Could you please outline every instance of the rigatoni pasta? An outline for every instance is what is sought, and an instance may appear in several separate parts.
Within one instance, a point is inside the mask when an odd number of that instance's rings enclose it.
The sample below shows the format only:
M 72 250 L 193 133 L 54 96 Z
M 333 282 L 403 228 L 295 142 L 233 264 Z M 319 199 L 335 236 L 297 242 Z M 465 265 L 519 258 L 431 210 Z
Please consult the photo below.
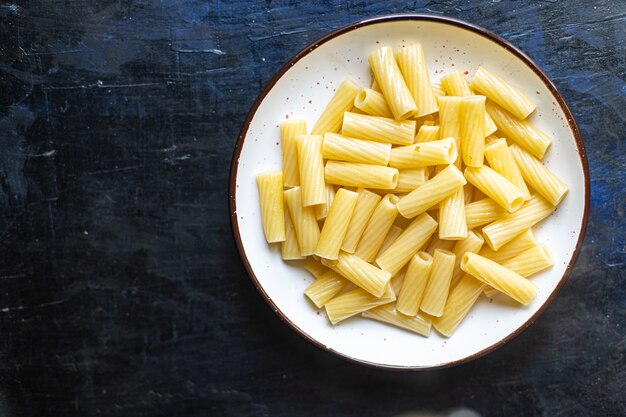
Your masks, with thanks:
M 540 162 L 552 141 L 526 118 L 534 109 L 534 104 L 514 87 L 480 67 L 470 85 L 459 70 L 442 77 L 441 84 L 429 78 L 422 46 L 410 43 L 395 53 L 387 46 L 374 51 L 369 59 L 374 75 L 370 88 L 364 88 L 351 81 L 343 82 L 308 135 L 305 119 L 293 119 L 280 123 L 283 170 L 257 176 L 264 232 L 269 242 L 280 242 L 280 256 L 285 260 L 306 260 L 303 267 L 316 278 L 303 292 L 316 308 L 324 308 L 332 325 L 357 315 L 428 336 L 432 325 L 441 334 L 449 338 L 481 294 L 504 293 L 523 304 L 531 303 L 538 289 L 527 277 L 550 267 L 554 261 L 547 246 L 535 240 L 531 227 L 551 214 L 569 188 Z

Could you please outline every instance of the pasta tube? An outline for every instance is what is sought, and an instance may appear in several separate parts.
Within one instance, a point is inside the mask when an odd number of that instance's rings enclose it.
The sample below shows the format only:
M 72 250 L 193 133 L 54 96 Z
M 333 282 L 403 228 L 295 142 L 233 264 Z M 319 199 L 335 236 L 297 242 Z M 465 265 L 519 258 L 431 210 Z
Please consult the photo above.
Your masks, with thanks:
M 529 228 L 518 235 L 514 237 L 511 241 L 504 245 L 497 251 L 495 251 L 488 246 L 484 246 L 479 253 L 481 255 L 500 264 L 504 263 L 510 259 L 537 245 L 532 229 Z
M 286 239 L 284 212 L 283 187 L 283 175 L 281 171 L 259 173 L 256 177 L 258 187 L 261 212 L 262 223 L 265 236 L 268 243 L 281 242 Z
M 538 288 L 535 284 L 512 271 L 490 260 L 479 255 L 467 252 L 463 257 L 461 263 L 461 269 L 472 276 L 514 299 L 522 304 L 526 305 L 534 298 Z
M 440 249 L 450 251 L 452 250 L 456 243 L 456 241 L 447 240 L 443 240 L 439 239 L 437 234 L 434 234 L 427 247 L 426 252 L 432 255 L 436 249 Z
M 397 297 L 397 295 L 401 289 L 404 281 L 404 277 L 406 270 L 407 269 L 404 269 L 400 271 L 400 272 L 393 276 L 390 282 L 390 285 L 394 293 Z
M 375 320 L 414 332 L 423 336 L 427 336 L 430 334 L 431 324 L 431 319 L 418 315 L 409 317 L 399 313 L 393 304 L 387 304 L 368 310 L 362 313 L 362 317 L 363 317 Z
M 374 188 L 392 190 L 397 186 L 398 178 L 399 173 L 397 169 L 383 166 L 335 161 L 328 160 L 326 164 L 325 171 L 325 181 L 331 184 L 346 186 L 366 188 Z
M 426 212 L 413 221 L 407 228 L 391 245 L 387 250 L 377 257 L 376 262 L 383 270 L 388 271 L 393 275 L 400 271 L 430 238 L 437 228 L 437 222 L 430 216 Z
M 285 201 L 284 208 L 285 232 L 285 240 L 281 244 L 281 256 L 283 260 L 298 260 L 305 259 L 305 257 L 301 255 L 294 226 L 293 225 L 286 202 Z M 282 195 L 282 189 L 281 192 Z
M 452 96 L 470 96 L 475 95 L 473 94 L 465 77 L 460 71 L 456 70 L 441 78 L 441 83 L 442 87 L 445 92 L 445 95 Z M 487 112 L 485 115 L 484 125 L 485 129 L 485 136 L 488 136 L 494 133 L 497 129 L 493 121 Z
M 476 167 L 483 166 L 485 139 L 485 127 L 484 123 L 485 119 L 485 96 L 473 96 L 471 97 L 465 97 L 462 102 L 461 109 L 461 126 L 460 130 L 461 152 L 463 161 L 467 166 Z
M 533 195 L 517 212 L 508 214 L 502 218 L 484 227 L 482 231 L 486 243 L 494 250 L 498 250 L 505 244 L 510 241 L 524 230 L 534 226 L 535 224 L 544 219 L 554 212 L 555 207 L 538 195 Z
M 352 162 L 358 162 L 362 163 L 387 166 L 391 152 L 391 144 L 348 138 L 337 134 L 325 133 L 322 149 L 322 154 L 324 159 L 329 159 Z
M 463 187 L 459 187 L 456 191 L 439 203 L 439 239 L 446 240 L 458 240 L 465 239 L 468 234 L 468 229 L 465 216 L 464 191 Z
M 358 196 L 355 208 L 349 224 L 347 233 L 343 241 L 341 249 L 346 252 L 350 253 L 354 253 L 361 238 L 370 219 L 382 197 L 377 194 L 360 187 L 358 190 Z
M 307 271 L 317 279 L 322 275 L 330 269 L 323 265 L 317 260 L 313 257 L 309 257 L 304 265 L 304 269 Z
M 336 261 L 322 259 L 322 263 L 340 274 L 353 283 L 376 297 L 381 297 L 385 291 L 392 276 L 390 272 L 382 270 L 352 254 L 341 253 Z
M 354 104 L 355 107 L 367 114 L 389 118 L 393 118 L 393 115 L 382 93 L 367 88 L 361 90 L 355 99 Z
M 416 143 L 431 142 L 439 139 L 439 126 L 432 126 L 423 124 L 419 129 L 414 141 Z
M 409 145 L 413 143 L 417 123 L 413 120 L 397 121 L 390 118 L 358 114 L 350 112 L 345 112 L 343 120 L 342 134 L 346 136 L 383 143 L 389 143 L 399 145 Z
M 443 315 L 446 302 L 448 295 L 456 257 L 452 252 L 437 249 L 434 253 L 430 275 L 420 306 L 420 310 L 434 317 L 439 317 Z
M 361 88 L 350 80 L 345 80 L 339 87 L 325 108 L 311 131 L 311 135 L 323 135 L 328 132 L 333 133 L 337 133 L 341 126 L 344 112 L 349 111 L 353 106 L 354 100 Z
M 302 135 L 297 138 L 298 157 L 302 198 L 302 203 L 305 208 L 314 205 L 326 203 L 326 191 L 324 181 L 324 169 L 322 153 L 322 149 L 323 137 L 315 135 Z
M 465 208 L 465 215 L 468 228 L 471 229 L 493 222 L 506 214 L 506 210 L 490 198 L 487 197 L 466 205 Z
M 373 261 L 376 256 L 398 213 L 397 207 L 398 197 L 392 194 L 387 194 L 377 205 L 370 219 L 356 248 L 355 255 L 368 262 Z
M 546 134 L 535 127 L 531 123 L 526 120 L 520 120 L 492 102 L 487 101 L 486 106 L 486 110 L 492 118 L 498 129 L 504 136 L 518 144 L 537 158 L 542 159 L 551 143 L 552 139 Z
M 521 191 L 503 176 L 487 166 L 482 166 L 477 168 L 473 167 L 466 167 L 464 174 L 466 179 L 473 185 L 509 212 L 514 212 L 521 207 L 525 200 Z
M 463 99 L 462 97 L 453 97 L 445 96 L 437 98 L 439 107 L 439 135 L 441 139 L 451 137 L 455 138 L 456 148 L 460 151 L 461 149 L 460 137 L 461 133 L 461 120 L 462 116 L 461 111 Z M 458 158 L 455 164 L 459 169 L 461 166 L 462 158 Z
M 286 187 L 300 186 L 300 178 L 298 162 L 297 139 L 298 136 L 306 134 L 306 120 L 288 120 L 281 123 L 280 128 L 281 132 L 282 154 L 283 184 Z
M 558 205 L 569 190 L 568 186 L 559 178 L 539 161 L 530 154 L 516 145 L 511 145 L 510 149 L 523 177 L 531 186 L 535 190 L 554 206 Z
M 321 308 L 329 301 L 344 289 L 348 283 L 343 277 L 334 271 L 330 270 L 325 273 L 305 289 L 304 294 L 315 304 L 317 308 Z
M 433 83 L 431 87 L 434 95 L 435 97 L 435 99 L 440 96 L 445 96 L 446 94 L 443 88 L 442 87 L 441 83 Z
M 326 202 L 321 204 L 315 205 L 315 211 L 317 220 L 322 220 L 326 218 L 328 214 L 330 208 L 333 202 L 336 193 L 333 184 L 325 184 Z
M 504 267 L 507 268 L 525 278 L 529 277 L 552 266 L 553 264 L 553 260 L 550 252 L 546 246 L 541 244 L 530 248 L 516 256 L 500 264 Z M 497 294 L 498 291 L 492 288 L 488 288 L 484 290 L 486 297 L 492 297 Z
M 352 216 L 358 197 L 358 193 L 342 188 L 336 192 L 335 198 L 322 228 L 315 252 L 317 256 L 328 259 L 337 259 L 344 238 L 347 232 L 350 220 Z
M 421 44 L 414 44 L 400 49 L 396 54 L 397 62 L 404 79 L 417 107 L 416 117 L 420 117 L 438 112 L 438 107 L 436 98 L 433 92 L 422 46 Z
M 519 90 L 508 83 L 503 79 L 488 71 L 482 65 L 476 72 L 470 85 L 473 90 L 487 97 L 520 119 L 524 119 L 534 111 L 536 107 L 534 103 L 525 95 Z
M 396 309 L 401 313 L 408 316 L 413 316 L 417 315 L 429 277 L 433 261 L 432 256 L 426 252 L 418 252 L 410 261 L 405 275 L 402 287 L 398 294 L 397 298 Z
M 284 191 L 284 199 L 289 209 L 290 216 L 295 230 L 301 255 L 304 256 L 312 255 L 316 248 L 320 233 L 319 226 L 316 219 L 314 207 L 302 207 L 302 195 L 300 187 L 295 187 Z
M 445 306 L 443 315 L 433 319 L 433 325 L 438 332 L 449 338 L 467 314 L 487 285 L 468 274 L 464 274 L 457 285 L 451 291 Z
M 396 120 L 403 120 L 412 116 L 417 113 L 418 109 L 409 89 L 407 86 L 393 54 L 393 49 L 390 47 L 382 47 L 370 54 L 368 59 L 374 76 L 390 108 L 393 115 Z
M 494 141 L 485 147 L 485 156 L 491 168 L 503 176 L 520 190 L 525 200 L 530 199 L 530 193 L 512 153 L 508 147 L 505 139 L 501 138 Z
M 406 218 L 412 218 L 424 212 L 450 195 L 467 182 L 459 170 L 453 164 L 449 166 L 407 195 L 400 200 L 397 205 L 399 213 Z
M 455 162 L 458 156 L 456 144 L 454 138 L 445 138 L 445 139 L 393 148 L 390 155 L 389 166 L 397 168 L 414 168 L 438 165 L 447 165 Z
M 355 289 L 332 299 L 325 304 L 325 308 L 327 316 L 331 323 L 335 324 L 348 318 L 376 307 L 393 302 L 396 298 L 390 286 L 388 286 L 383 296 L 379 297 L 375 297 L 366 291 L 360 288 Z
M 407 193 L 412 191 L 419 186 L 426 182 L 426 176 L 427 172 L 425 168 L 412 168 L 408 169 L 399 169 L 398 182 L 394 191 L 397 193 Z

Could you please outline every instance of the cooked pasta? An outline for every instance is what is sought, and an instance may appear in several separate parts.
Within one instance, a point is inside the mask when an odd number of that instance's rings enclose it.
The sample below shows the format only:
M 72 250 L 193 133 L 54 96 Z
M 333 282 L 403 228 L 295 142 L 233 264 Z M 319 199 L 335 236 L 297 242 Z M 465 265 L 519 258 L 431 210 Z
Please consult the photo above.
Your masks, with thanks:
M 383 95 L 379 92 L 372 89 L 366 89 L 361 90 L 354 100 L 354 106 L 365 113 L 370 115 L 390 118 L 394 117 Z
M 467 314 L 487 285 L 468 274 L 464 274 L 457 285 L 451 291 L 445 306 L 444 311 L 442 316 L 433 319 L 433 326 L 438 332 L 449 338 Z
M 268 243 L 280 242 L 284 241 L 286 237 L 285 228 L 284 211 L 283 188 L 283 175 L 281 171 L 275 171 L 258 174 L 256 177 L 258 188 L 262 223 L 265 236 Z
M 413 316 L 417 315 L 430 274 L 432 266 L 433 260 L 432 256 L 426 252 L 419 252 L 413 256 L 408 265 L 404 278 L 403 284 L 397 296 L 396 309 L 401 313 L 408 316 Z
M 397 205 L 399 198 L 392 194 L 387 194 L 377 205 L 365 229 L 356 249 L 355 254 L 361 258 L 369 262 L 373 261 L 376 256 L 398 213 Z
M 521 191 L 513 184 L 503 176 L 487 166 L 479 167 L 467 167 L 464 172 L 465 178 L 473 185 L 509 212 L 514 212 L 521 207 L 525 200 Z
M 326 192 L 324 180 L 324 169 L 322 153 L 322 146 L 323 140 L 322 136 L 314 135 L 302 135 L 297 138 L 298 159 L 300 175 L 300 180 L 302 196 L 302 204 L 305 207 L 326 203 Z
M 355 289 L 332 299 L 325 304 L 325 308 L 327 316 L 331 323 L 335 324 L 346 319 L 363 312 L 388 303 L 395 301 L 396 297 L 391 288 L 388 286 L 384 295 L 380 297 L 376 297 L 364 290 L 360 288 Z
M 453 163 L 457 158 L 457 148 L 454 138 L 444 138 L 444 139 L 393 148 L 390 155 L 389 166 L 401 169 L 408 168 L 414 168 L 438 165 L 447 165 Z
M 337 192 L 321 231 L 315 252 L 315 255 L 327 259 L 337 259 L 345 236 L 357 201 L 358 193 L 341 188 Z
M 413 143 L 416 129 L 416 122 L 412 120 L 397 121 L 391 118 L 357 114 L 352 112 L 346 112 L 343 117 L 342 134 L 346 136 L 367 140 L 398 145 L 409 145 Z
M 348 111 L 352 109 L 355 98 L 361 89 L 360 87 L 350 80 L 345 80 L 339 87 L 325 108 L 311 131 L 311 135 L 323 135 L 328 132 L 333 133 L 338 132 L 341 126 L 344 112 Z
M 459 187 L 458 189 L 439 203 L 439 239 L 446 240 L 461 240 L 466 238 L 468 233 L 468 229 L 465 216 L 465 200 L 463 187 Z
M 322 263 L 338 273 L 359 287 L 367 291 L 376 297 L 381 297 L 385 290 L 393 274 L 387 271 L 382 270 L 352 254 L 340 253 L 338 260 L 330 260 L 322 259 Z
M 524 119 L 535 110 L 536 106 L 530 99 L 519 90 L 507 82 L 502 78 L 488 71 L 482 65 L 476 72 L 470 85 L 473 90 L 486 96 L 520 119 Z
M 365 311 L 362 314 L 363 317 L 375 320 L 408 330 L 427 337 L 430 333 L 431 325 L 431 320 L 421 315 L 417 314 L 411 317 L 406 316 L 398 312 L 391 302 Z
M 420 306 L 420 310 L 434 317 L 440 317 L 443 313 L 448 294 L 456 257 L 452 252 L 437 249 L 434 253 L 430 274 Z
M 465 210 L 466 222 L 469 229 L 471 229 L 485 225 L 494 221 L 505 215 L 507 211 L 490 198 L 486 197 L 484 198 L 465 205 Z
M 324 172 L 324 178 L 327 183 L 351 187 L 374 188 L 392 190 L 397 186 L 398 178 L 399 173 L 397 169 L 383 166 L 329 160 L 326 164 Z
M 368 59 L 375 79 L 396 120 L 404 120 L 416 114 L 418 110 L 417 106 L 405 81 L 393 53 L 393 49 L 389 47 L 382 47 L 370 54 Z
M 494 141 L 485 147 L 485 157 L 491 168 L 503 176 L 520 190 L 525 200 L 530 199 L 530 193 L 518 166 L 513 156 L 513 154 L 509 148 L 505 139 L 501 138 Z
M 375 193 L 363 188 L 357 189 L 358 196 L 352 217 L 351 217 L 347 232 L 342 244 L 341 250 L 350 253 L 354 253 L 361 238 L 370 219 L 382 197 Z
M 306 134 L 306 120 L 288 120 L 281 123 L 280 128 L 281 132 L 282 154 L 283 186 L 288 187 L 300 186 L 300 178 L 298 162 L 297 137 Z
M 386 166 L 389 162 L 391 151 L 391 144 L 349 138 L 336 134 L 328 133 L 324 135 L 322 150 L 323 158 L 351 162 L 355 162 Z
M 433 92 L 422 46 L 421 44 L 415 44 L 401 48 L 396 55 L 397 62 L 404 79 L 417 107 L 416 117 L 420 117 L 434 113 L 438 111 L 438 107 L 436 98 Z
M 302 202 L 302 195 L 300 187 L 295 187 L 284 191 L 284 198 L 289 210 L 290 215 L 296 234 L 300 251 L 302 256 L 313 255 L 319 238 L 320 230 L 317 221 L 314 207 L 303 207 Z
M 317 308 L 322 308 L 326 303 L 332 299 L 344 289 L 348 283 L 348 281 L 335 271 L 330 270 L 320 276 L 320 277 L 305 289 L 304 294 L 315 304 Z

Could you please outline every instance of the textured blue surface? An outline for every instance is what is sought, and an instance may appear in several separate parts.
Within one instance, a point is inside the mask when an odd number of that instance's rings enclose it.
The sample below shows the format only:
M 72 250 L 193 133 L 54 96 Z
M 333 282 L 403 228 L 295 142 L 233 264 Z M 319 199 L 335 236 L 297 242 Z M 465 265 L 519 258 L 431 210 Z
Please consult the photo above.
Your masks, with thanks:
M 391 416 L 410 411 L 444 412 L 464 406 L 484 415 L 625 416 L 626 226 L 624 220 L 626 176 L 626 2 L 622 1 L 490 1 L 413 1 L 233 2 L 180 0 L 0 1 L 0 329 L 0 416 Z M 348 364 L 309 345 L 279 321 L 259 297 L 245 274 L 230 234 L 227 205 L 227 181 L 231 153 L 241 125 L 255 97 L 279 67 L 304 46 L 326 32 L 362 18 L 397 12 L 427 12 L 465 19 L 502 35 L 530 55 L 556 83 L 575 114 L 586 144 L 591 171 L 592 199 L 588 232 L 578 264 L 558 298 L 534 325 L 505 347 L 471 363 L 446 370 L 414 374 L 389 373 Z

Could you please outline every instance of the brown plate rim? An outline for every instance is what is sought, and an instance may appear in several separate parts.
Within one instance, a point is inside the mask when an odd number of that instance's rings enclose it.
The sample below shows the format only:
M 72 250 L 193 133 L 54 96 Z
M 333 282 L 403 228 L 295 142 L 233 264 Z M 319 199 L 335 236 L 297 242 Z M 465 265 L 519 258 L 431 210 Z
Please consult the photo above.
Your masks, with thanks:
M 346 361 L 378 369 L 405 371 L 432 370 L 451 367 L 471 361 L 487 354 L 506 344 L 521 333 L 532 324 L 554 300 L 569 277 L 580 252 L 584 238 L 588 221 L 590 201 L 590 177 L 587 157 L 581 134 L 572 113 L 561 94 L 554 84 L 532 59 L 519 49 L 503 38 L 484 28 L 459 19 L 429 14 L 393 14 L 364 19 L 332 31 L 311 43 L 296 54 L 285 64 L 278 71 L 270 80 L 254 102 L 243 124 L 233 151 L 229 180 L 229 207 L 231 226 L 237 248 L 245 268 L 255 287 L 272 310 L 278 315 L 280 319 L 311 344 Z M 249 262 L 241 240 L 236 212 L 236 181 L 239 159 L 247 131 L 256 112 L 263 100 L 279 79 L 297 62 L 309 53 L 325 43 L 341 35 L 361 27 L 394 21 L 425 21 L 441 23 L 462 28 L 482 36 L 496 43 L 523 61 L 543 82 L 557 101 L 566 117 L 575 140 L 579 156 L 583 167 L 585 194 L 584 210 L 577 244 L 565 271 L 556 287 L 544 303 L 526 322 L 504 338 L 484 349 L 461 359 L 426 367 L 388 365 L 371 362 L 346 355 L 326 346 L 310 336 L 291 321 L 272 300 L 260 284 Z

